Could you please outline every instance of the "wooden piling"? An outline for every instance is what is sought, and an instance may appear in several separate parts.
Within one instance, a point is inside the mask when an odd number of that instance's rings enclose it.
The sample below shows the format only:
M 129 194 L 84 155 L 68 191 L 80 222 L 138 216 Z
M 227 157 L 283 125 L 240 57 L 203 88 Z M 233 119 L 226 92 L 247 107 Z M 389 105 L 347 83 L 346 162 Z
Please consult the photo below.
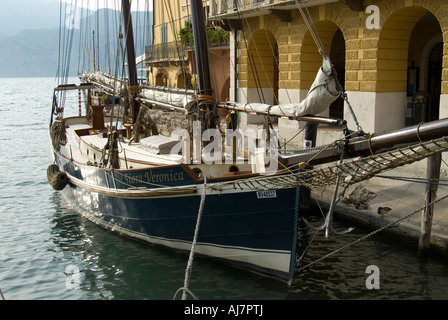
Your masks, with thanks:
M 426 256 L 428 252 L 430 244 L 430 239 L 434 207 L 433 205 L 428 205 L 436 199 L 436 195 L 438 187 L 440 175 L 441 161 L 441 153 L 437 153 L 427 158 L 427 180 L 426 189 L 425 206 L 422 212 L 421 229 L 419 241 L 418 252 L 419 256 Z

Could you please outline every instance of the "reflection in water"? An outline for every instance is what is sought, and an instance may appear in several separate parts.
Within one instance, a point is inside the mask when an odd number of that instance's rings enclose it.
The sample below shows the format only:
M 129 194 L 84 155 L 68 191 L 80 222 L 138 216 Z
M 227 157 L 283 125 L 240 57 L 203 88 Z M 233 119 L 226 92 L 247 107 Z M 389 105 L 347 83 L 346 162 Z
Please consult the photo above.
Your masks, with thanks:
M 121 237 L 93 224 L 80 216 L 46 182 L 46 168 L 51 162 L 49 152 L 48 125 L 54 79 L 0 79 L 1 117 L 5 125 L 0 126 L 0 144 L 2 148 L 2 174 L 0 182 L 0 287 L 7 300 L 22 299 L 172 299 L 177 289 L 183 286 L 188 255 L 154 247 Z M 302 271 L 289 287 L 281 282 L 242 270 L 236 269 L 212 260 L 195 257 L 189 289 L 200 299 L 365 299 L 448 299 L 448 274 L 446 257 L 432 257 L 423 261 L 417 258 L 416 245 L 402 245 L 379 234 L 373 237 L 349 247 Z M 358 229 L 345 236 L 325 238 L 322 232 L 316 236 L 300 223 L 298 254 L 310 245 L 302 261 L 303 266 L 365 235 L 366 230 Z M 366 268 L 371 265 L 378 266 L 380 290 L 366 289 Z M 339 231 L 350 227 L 342 223 L 335 226 Z M 322 221 L 308 217 L 309 221 L 315 225 Z M 71 98 L 76 106 L 76 94 Z M 76 277 L 72 272 L 78 270 Z
M 61 200 L 54 218 L 54 232 L 53 241 L 66 254 L 70 256 L 71 263 L 77 266 L 82 274 L 79 289 L 83 292 L 79 298 L 84 299 L 172 299 L 176 290 L 183 286 L 187 255 L 137 242 L 112 233 L 97 226 L 78 215 L 66 205 L 66 200 Z M 287 297 L 287 291 L 285 286 L 277 281 L 230 267 L 208 259 L 196 257 L 193 267 L 192 285 L 195 295 L 202 299 L 283 299 Z
M 363 241 L 354 242 L 358 239 L 366 235 L 368 231 L 357 228 L 350 234 L 338 237 L 325 238 L 323 233 L 315 237 L 302 265 L 310 263 L 350 243 L 354 244 L 305 270 L 298 276 L 292 287 L 297 294 L 304 295 L 311 299 L 446 299 L 448 295 L 448 286 L 446 264 L 446 257 L 431 258 L 427 261 L 418 260 L 417 247 L 408 243 L 401 243 L 394 239 L 382 235 L 376 235 Z M 379 290 L 368 289 L 366 285 L 367 278 L 372 274 L 366 270 L 370 266 L 377 266 L 379 273 Z M 310 232 L 314 235 L 315 231 L 310 231 L 302 226 L 301 231 L 304 242 L 308 245 L 311 237 Z M 348 227 L 340 222 L 336 222 L 343 228 Z M 436 295 L 432 294 L 437 291 Z
M 419 261 L 416 254 L 406 246 L 397 245 L 395 241 L 377 235 L 372 238 L 358 243 L 301 271 L 290 287 L 278 281 L 228 266 L 213 260 L 198 257 L 194 259 L 193 271 L 190 288 L 199 299 L 409 299 L 422 299 L 447 296 L 448 280 L 439 281 L 448 275 L 442 262 L 434 261 L 430 263 Z M 53 241 L 79 269 L 82 275 L 77 298 L 84 299 L 172 299 L 177 289 L 183 286 L 187 255 L 137 242 L 112 233 L 95 225 L 78 215 L 62 201 L 55 198 L 54 234 Z M 350 234 L 340 237 L 325 238 L 323 233 L 317 235 L 300 223 L 298 254 L 312 242 L 302 261 L 301 267 L 365 235 L 365 230 L 357 229 Z M 366 280 L 369 275 L 365 269 L 371 265 L 378 266 L 380 286 L 379 290 L 369 290 L 366 286 Z M 340 221 L 337 227 L 346 228 Z

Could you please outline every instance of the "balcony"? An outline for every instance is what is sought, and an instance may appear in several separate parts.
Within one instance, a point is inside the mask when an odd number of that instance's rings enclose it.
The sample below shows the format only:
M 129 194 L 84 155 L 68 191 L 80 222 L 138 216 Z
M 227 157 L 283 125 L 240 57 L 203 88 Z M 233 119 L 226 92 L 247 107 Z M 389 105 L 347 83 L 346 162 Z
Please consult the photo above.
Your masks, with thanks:
M 157 44 L 151 45 L 146 47 L 145 51 L 146 57 L 145 61 L 147 65 L 153 65 L 159 63 L 177 63 L 181 61 L 187 61 L 187 56 L 185 52 L 185 48 L 178 42 L 169 42 L 167 43 Z
M 182 44 L 182 40 L 178 42 L 172 42 L 152 45 L 146 46 L 145 51 L 145 61 L 146 65 L 157 65 L 166 64 L 170 63 L 177 64 L 182 61 L 188 61 L 188 51 L 194 51 L 193 43 L 188 43 Z M 220 49 L 229 47 L 228 38 L 228 34 L 223 34 L 219 31 L 217 32 L 209 32 L 208 34 L 209 40 L 208 45 L 210 49 Z
M 289 11 L 297 8 L 296 0 L 210 0 L 210 20 L 231 19 L 238 19 L 270 14 L 274 14 L 284 21 L 288 21 Z M 363 1 L 357 0 L 298 0 L 298 2 L 303 3 L 310 7 L 328 3 L 339 2 L 344 3 L 352 9 L 358 11 L 363 9 Z

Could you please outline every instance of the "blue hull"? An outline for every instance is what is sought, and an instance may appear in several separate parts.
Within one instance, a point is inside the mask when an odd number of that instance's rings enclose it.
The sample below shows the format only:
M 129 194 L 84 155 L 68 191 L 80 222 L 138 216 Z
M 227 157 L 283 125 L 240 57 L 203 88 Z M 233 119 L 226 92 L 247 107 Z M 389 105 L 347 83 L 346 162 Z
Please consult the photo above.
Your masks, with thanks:
M 180 166 L 149 170 L 115 172 L 91 167 L 81 167 L 55 154 L 56 161 L 63 170 L 69 174 L 70 182 L 63 190 L 64 196 L 90 220 L 104 227 L 136 239 L 178 250 L 190 250 L 196 225 L 201 198 L 200 193 L 134 196 L 129 189 L 129 184 L 133 183 L 130 187 L 141 188 L 141 178 L 147 176 L 184 177 L 178 184 L 199 186 L 201 191 L 201 184 L 190 179 L 186 171 L 180 174 L 184 168 Z M 295 256 L 299 200 L 297 187 L 263 193 L 241 189 L 224 192 L 212 192 L 206 196 L 195 252 L 200 255 L 212 257 L 236 265 L 289 281 L 295 270 Z M 98 189 L 84 186 L 90 181 L 96 181 Z M 115 195 L 112 190 L 124 191 Z

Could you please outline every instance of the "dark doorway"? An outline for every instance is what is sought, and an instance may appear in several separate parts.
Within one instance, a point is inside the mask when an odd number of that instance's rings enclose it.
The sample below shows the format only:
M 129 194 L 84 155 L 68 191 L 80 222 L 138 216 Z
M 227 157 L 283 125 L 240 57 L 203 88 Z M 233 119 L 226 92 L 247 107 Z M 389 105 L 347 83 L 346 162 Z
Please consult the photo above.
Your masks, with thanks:
M 345 52 L 346 50 L 344 37 L 340 29 L 338 29 L 335 34 L 332 41 L 330 55 L 330 59 L 333 64 L 338 76 L 338 79 L 344 89 L 345 85 Z M 343 119 L 344 115 L 344 101 L 342 97 L 340 97 L 330 105 L 329 112 L 329 116 L 333 118 Z
M 274 100 L 273 105 L 278 105 L 279 103 L 278 90 L 279 92 L 279 53 L 278 46 L 277 42 L 275 46 L 274 57 L 274 74 L 273 87 L 274 85 L 273 92 L 273 98 Z
M 441 92 L 442 70 L 443 47 L 443 43 L 438 43 L 432 50 L 429 56 L 428 67 L 428 93 L 430 97 L 430 103 L 429 112 L 428 116 L 430 121 L 433 120 L 439 119 L 440 96 Z

